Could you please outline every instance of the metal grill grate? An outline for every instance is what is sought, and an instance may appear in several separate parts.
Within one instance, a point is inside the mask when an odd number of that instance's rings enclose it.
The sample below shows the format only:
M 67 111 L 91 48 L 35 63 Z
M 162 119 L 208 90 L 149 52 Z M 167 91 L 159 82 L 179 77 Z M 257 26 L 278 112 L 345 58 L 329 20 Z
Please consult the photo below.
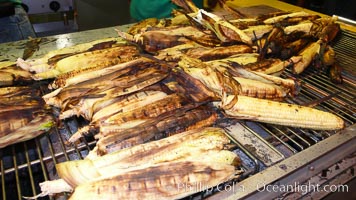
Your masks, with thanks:
M 80 120 L 74 119 L 70 119 L 65 121 L 59 128 L 50 133 L 29 141 L 0 149 L 1 195 L 2 199 L 22 199 L 22 196 L 33 196 L 40 193 L 39 183 L 48 180 L 58 179 L 55 168 L 55 164 L 64 161 L 84 158 L 90 150 L 95 146 L 95 140 L 91 137 L 85 137 L 79 145 L 68 146 L 64 143 L 75 130 L 82 125 Z M 257 142 L 255 146 L 251 146 L 251 141 L 242 141 L 235 138 L 232 130 L 231 137 L 237 145 L 234 150 L 242 158 L 243 162 L 242 168 L 246 171 L 239 179 L 243 179 L 256 173 L 276 163 L 301 151 L 305 151 L 311 146 L 329 137 L 335 133 L 334 131 L 316 131 L 269 125 L 260 123 L 248 122 L 239 122 L 233 124 Z M 337 54 L 338 60 L 345 70 L 343 74 L 344 82 L 342 85 L 337 85 L 330 82 L 325 72 L 320 73 L 313 70 L 309 69 L 301 75 L 303 79 L 303 88 L 300 95 L 293 99 L 287 99 L 287 102 L 301 104 L 309 102 L 338 92 L 336 96 L 329 100 L 318 105 L 317 108 L 323 110 L 331 112 L 339 116 L 345 120 L 346 126 L 350 126 L 356 122 L 355 106 L 356 82 L 352 64 L 356 63 L 356 50 L 355 43 L 356 35 L 348 32 L 343 32 L 341 36 L 333 46 Z M 204 198 L 217 191 L 210 191 L 197 194 L 186 199 Z M 258 151 L 260 147 L 268 150 L 268 154 L 264 154 Z M 282 75 L 286 77 L 293 75 L 288 71 Z M 44 197 L 38 199 L 53 199 L 58 197 Z

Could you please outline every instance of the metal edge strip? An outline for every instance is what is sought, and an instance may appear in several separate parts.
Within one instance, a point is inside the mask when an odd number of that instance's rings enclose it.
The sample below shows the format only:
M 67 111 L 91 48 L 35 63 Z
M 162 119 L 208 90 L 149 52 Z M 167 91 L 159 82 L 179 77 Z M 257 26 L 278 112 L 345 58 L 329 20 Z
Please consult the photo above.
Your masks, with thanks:
M 263 188 L 269 185 L 283 186 L 295 185 L 297 183 L 303 183 L 309 178 L 319 173 L 326 168 L 350 154 L 356 151 L 355 145 L 356 143 L 356 124 L 355 124 L 312 146 L 307 149 L 288 158 L 279 163 L 268 168 L 234 185 L 227 186 L 218 193 L 206 199 L 212 200 L 231 199 L 231 200 L 242 199 L 272 199 L 280 197 L 285 191 L 272 191 L 263 190 Z

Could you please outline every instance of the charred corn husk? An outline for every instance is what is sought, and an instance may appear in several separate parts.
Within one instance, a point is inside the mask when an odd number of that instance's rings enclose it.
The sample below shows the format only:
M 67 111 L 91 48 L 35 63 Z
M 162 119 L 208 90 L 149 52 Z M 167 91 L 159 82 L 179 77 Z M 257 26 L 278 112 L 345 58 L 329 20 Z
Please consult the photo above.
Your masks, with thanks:
M 29 121 L 26 125 L 22 126 L 19 128 L 14 130 L 10 133 L 4 136 L 0 136 L 0 148 L 2 148 L 12 144 L 22 142 L 36 137 L 50 130 L 55 124 L 53 116 L 49 114 L 40 114 L 42 115 L 37 115 L 33 120 Z
M 108 175 L 114 171 L 127 169 L 138 166 L 148 166 L 157 163 L 171 161 L 185 157 L 190 155 L 194 152 L 203 152 L 207 150 L 215 149 L 220 150 L 224 148 L 224 145 L 230 142 L 229 138 L 225 134 L 224 130 L 217 128 L 208 127 L 208 128 L 195 129 L 178 134 L 159 140 L 127 148 L 96 158 L 93 160 L 85 159 L 87 160 L 72 161 L 60 163 L 56 166 L 60 177 L 73 187 L 98 177 Z
M 160 69 L 160 65 L 149 63 L 144 63 L 143 66 L 137 66 L 134 68 L 126 68 L 122 70 L 116 71 L 112 73 L 92 79 L 64 88 L 60 88 L 50 93 L 43 96 L 43 98 L 47 104 L 64 109 L 68 102 L 72 101 L 77 102 L 79 98 L 94 96 L 106 96 L 110 97 L 126 95 L 137 91 L 154 84 L 160 81 L 165 78 L 169 74 L 164 70 Z
M 121 39 L 121 38 L 115 37 L 117 38 L 108 38 L 96 40 L 89 42 L 84 43 L 71 46 L 54 50 L 51 51 L 46 54 L 40 58 L 27 60 L 18 59 L 17 64 L 18 65 L 22 68 L 28 71 L 39 73 L 39 72 L 44 71 L 51 70 L 48 68 L 44 67 L 44 69 L 40 71 L 36 71 L 36 67 L 40 65 L 44 65 L 48 67 L 49 61 L 50 63 L 51 58 L 58 56 L 71 55 L 83 52 L 88 51 L 94 47 L 101 44 L 102 43 L 111 42 L 119 44 L 123 44 L 126 42 Z
M 12 100 L 13 98 L 26 99 L 30 98 L 30 99 L 34 97 L 35 98 L 40 96 L 40 91 L 30 86 L 12 86 L 10 87 L 1 87 L 0 90 L 0 97 L 2 100 L 6 100 L 7 99 Z M 17 102 L 12 102 L 15 103 Z M 15 101 L 17 101 L 16 99 Z
M 253 71 L 247 70 L 242 67 L 228 67 L 227 65 L 229 73 L 231 73 L 234 78 L 238 81 L 237 79 L 238 77 L 250 80 L 252 81 L 253 80 L 261 82 L 267 84 L 266 87 L 269 88 L 273 87 L 278 86 L 277 88 L 283 88 L 281 92 L 284 93 L 294 96 L 298 94 L 300 90 L 301 89 L 300 84 L 301 83 L 296 80 L 292 79 L 287 79 L 275 76 Z M 257 86 L 253 84 L 254 87 L 259 87 L 257 83 Z M 248 86 L 247 89 L 249 88 Z
M 240 158 L 234 153 L 230 151 L 224 150 L 218 150 L 196 151 L 193 150 L 191 154 L 186 157 L 182 157 L 177 159 L 173 161 L 162 162 L 151 164 L 147 166 L 140 166 L 133 168 L 125 169 L 127 170 L 120 169 L 116 171 L 111 171 L 111 174 L 104 175 L 84 182 L 80 185 L 96 181 L 101 180 L 115 176 L 120 176 L 126 174 L 130 174 L 138 172 L 147 172 L 141 175 L 142 178 L 146 177 L 146 173 L 148 175 L 153 172 L 152 169 L 160 170 L 161 167 L 164 171 L 164 166 L 171 165 L 175 166 L 177 171 L 181 167 L 179 163 L 188 163 L 192 162 L 197 163 L 202 163 L 198 166 L 204 166 L 208 168 L 214 168 L 215 166 L 231 166 L 227 168 L 235 172 L 231 174 L 235 178 L 237 178 L 239 173 L 243 172 L 241 171 L 235 170 L 235 166 L 239 166 L 241 162 Z M 66 181 L 62 179 L 57 179 L 59 180 L 47 181 L 40 184 L 42 193 L 36 197 L 63 192 L 73 192 L 74 187 L 70 186 Z M 210 178 L 215 180 L 214 172 L 210 172 L 206 172 L 211 176 Z M 129 175 L 124 177 L 135 181 L 135 179 L 133 176 Z M 223 171 L 227 172 L 225 167 L 224 167 Z M 215 163 L 212 166 L 211 163 Z M 227 181 L 225 180 L 219 183 Z M 188 171 L 194 173 L 193 171 Z
M 130 120 L 124 117 L 129 116 L 134 119 L 135 113 L 132 111 L 146 106 L 157 101 L 164 99 L 167 95 L 166 93 L 158 91 L 148 91 L 146 92 L 141 92 L 132 95 L 106 107 L 96 113 L 91 120 L 91 123 L 86 127 L 80 129 L 75 133 L 71 136 L 68 142 L 74 142 L 78 140 L 81 136 L 89 131 L 93 127 L 100 128 L 102 123 L 108 123 L 115 118 L 124 119 L 128 121 Z M 128 124 L 125 124 L 126 128 L 128 128 Z
M 204 183 L 205 187 L 209 188 L 237 177 L 235 167 L 229 164 L 213 162 L 184 161 L 186 162 L 176 162 L 160 164 L 143 169 L 140 169 L 128 172 L 125 174 L 120 174 L 91 182 L 82 184 L 75 188 L 75 191 L 70 198 L 71 200 L 80 199 L 96 199 L 100 198 L 109 199 L 178 199 L 203 190 L 197 186 L 193 186 L 192 190 L 185 190 L 183 184 L 195 185 L 195 183 Z
M 304 71 L 305 68 L 309 66 L 309 65 L 315 57 L 315 56 L 319 54 L 321 46 L 323 42 L 322 40 L 318 40 L 317 42 L 312 43 L 309 45 L 298 54 L 300 55 L 294 56 L 290 59 L 292 60 L 296 63 L 294 63 L 293 67 L 293 71 L 294 73 L 299 74 Z M 299 61 L 295 62 L 294 59 L 299 59 Z
M 200 23 L 207 28 L 215 33 L 218 38 L 223 42 L 229 42 L 233 41 L 242 42 L 251 45 L 252 43 L 252 38 L 249 37 L 246 33 L 230 23 L 229 22 L 222 19 L 218 16 L 214 14 L 207 12 L 203 10 L 199 10 L 199 12 L 195 20 Z
M 2 119 L 0 123 L 0 129 L 1 133 L 0 136 L 3 137 L 10 134 L 17 129 L 18 129 L 26 125 L 36 117 L 32 115 L 32 112 L 40 110 L 37 108 L 26 108 L 28 109 L 14 110 L 10 110 L 6 109 L 6 110 L 1 112 L 0 115 L 1 119 Z
M 161 113 L 178 108 L 187 103 L 187 101 L 179 95 L 175 94 L 171 94 L 166 97 L 159 99 L 155 101 L 151 101 L 147 104 L 143 106 L 138 106 L 134 109 L 128 112 L 122 112 L 115 115 L 110 116 L 109 118 L 104 121 L 101 122 L 101 124 L 113 124 L 111 123 L 118 124 L 125 123 L 125 122 L 137 119 L 141 119 L 155 117 L 159 115 Z
M 273 28 L 273 26 L 271 25 L 258 25 L 254 26 L 250 26 L 246 29 L 241 30 L 247 35 L 247 36 L 253 40 L 257 40 L 261 38 L 266 34 L 270 32 Z
M 126 68 L 132 67 L 139 64 L 143 62 L 150 62 L 146 59 L 142 58 L 138 58 L 128 62 L 122 63 L 116 65 L 101 69 L 101 68 L 93 70 L 80 70 L 74 71 L 58 76 L 50 86 L 50 88 L 54 89 L 67 87 L 73 85 L 87 81 L 92 79 L 112 73 L 116 71 L 122 70 Z
M 167 96 L 167 94 L 163 92 L 159 91 L 141 91 L 143 92 L 138 92 L 131 95 L 119 101 L 114 102 L 114 103 L 104 107 L 94 113 L 93 117 L 91 121 L 94 122 L 98 122 L 98 121 L 106 119 L 115 114 L 123 112 L 127 112 L 144 106 L 155 101 L 162 99 Z
M 307 107 L 271 101 L 248 97 L 241 96 L 241 86 L 238 82 L 234 82 L 230 79 L 218 78 L 221 76 L 219 71 L 210 69 L 208 65 L 206 68 L 199 68 L 199 62 L 189 59 L 184 59 L 179 64 L 181 67 L 195 78 L 199 80 L 210 89 L 221 97 L 222 107 L 228 115 L 233 115 L 234 113 L 237 118 L 241 113 L 241 118 L 246 119 L 275 124 L 307 128 L 319 130 L 334 130 L 344 128 L 344 121 L 339 117 L 333 114 Z M 269 111 L 265 110 L 267 109 L 272 109 Z
M 180 109 L 176 109 L 168 113 L 163 114 L 155 118 L 146 121 L 131 128 L 126 129 L 115 126 L 108 128 L 104 126 L 100 128 L 100 133 L 95 136 L 100 138 L 97 143 L 98 151 L 99 154 L 104 154 L 146 142 L 152 139 L 153 137 L 160 138 L 166 135 L 174 134 L 195 128 L 199 128 L 203 127 L 212 126 L 215 122 L 217 118 L 217 114 L 207 107 L 203 107 L 199 109 L 195 109 L 185 112 L 185 111 L 193 106 L 189 105 Z
M 274 24 L 279 22 L 285 19 L 293 17 L 301 17 L 308 16 L 312 15 L 308 13 L 303 11 L 298 12 L 288 13 L 286 14 L 277 16 L 266 19 L 263 22 L 266 24 Z
M 242 66 L 250 64 L 255 63 L 258 61 L 258 54 L 254 53 L 241 53 L 243 54 L 239 54 L 223 59 L 208 61 L 206 63 L 212 66 L 216 67 L 223 66 L 227 66 L 230 64 L 242 65 Z
M 172 4 L 173 3 L 184 9 L 187 13 L 195 13 L 199 11 L 199 8 L 191 1 L 193 0 L 172 0 Z
M 242 119 L 247 119 L 266 123 L 282 125 L 287 126 L 320 130 L 333 130 L 342 129 L 344 126 L 344 121 L 339 117 L 331 113 L 326 112 L 312 108 L 308 107 L 273 101 L 266 100 L 242 96 L 238 96 L 238 102 L 237 100 L 231 108 L 231 102 L 234 97 L 230 95 L 225 98 L 222 102 L 220 106 L 224 109 L 225 113 L 230 116 Z
M 133 46 L 121 46 L 119 47 L 115 47 L 102 50 L 97 50 L 73 55 L 65 58 L 55 63 L 53 67 L 47 67 L 51 69 L 43 72 L 37 73 L 32 77 L 36 80 L 41 80 L 45 79 L 54 78 L 60 75 L 60 74 L 67 73 L 74 70 L 85 69 L 96 67 L 105 67 L 109 66 L 114 65 L 121 62 L 125 62 L 129 60 L 134 56 L 138 54 L 138 50 Z
M 186 44 L 176 46 L 159 51 L 157 56 L 154 57 L 169 62 L 178 61 L 182 55 L 185 55 L 193 58 L 197 58 L 203 61 L 208 61 L 227 58 L 231 56 L 237 57 L 241 54 L 245 54 L 247 60 L 247 54 L 253 52 L 252 46 L 244 45 L 235 45 L 220 47 L 207 47 L 200 45 L 191 42 Z M 243 56 L 241 56 L 242 61 Z
M 286 97 L 287 93 L 280 87 L 276 85 L 266 83 L 259 81 L 243 78 L 238 77 L 234 77 L 235 81 L 236 80 L 240 83 L 241 87 L 241 91 L 240 95 L 264 99 L 279 100 L 283 100 L 285 96 Z
M 8 61 L 0 61 L 0 69 L 9 67 L 17 64 L 15 63 L 17 62 Z
M 98 128 L 103 127 L 113 126 L 117 129 L 126 129 L 131 128 L 135 126 L 144 122 L 145 120 L 156 117 L 163 113 L 171 111 L 178 108 L 187 103 L 184 99 L 179 96 L 175 94 L 173 94 L 166 97 L 159 97 L 160 99 L 149 98 L 143 101 L 140 101 L 131 105 L 129 104 L 126 108 L 118 110 L 117 114 L 113 114 L 105 119 L 98 121 L 92 125 L 90 125 Z M 91 127 L 87 128 L 81 129 L 74 133 L 68 141 L 70 142 L 74 142 L 80 138 L 83 134 L 90 130 Z
M 39 89 L 34 86 L 23 86 L 19 87 L 8 87 L 0 89 L 0 148 L 2 148 L 12 144 L 28 140 L 34 138 L 47 131 L 53 126 L 55 125 L 54 120 L 44 102 L 39 95 Z
M 31 75 L 32 74 L 16 66 L 17 65 L 12 63 L 14 62 L 0 62 L 0 86 L 11 86 L 16 84 L 17 83 L 21 83 L 31 82 L 32 80 Z
M 193 77 L 201 82 L 218 96 L 220 96 L 224 93 L 231 93 L 238 92 L 242 89 L 239 83 L 231 77 L 231 75 L 227 73 L 221 73 L 218 69 L 214 67 L 204 63 L 199 60 L 187 57 L 182 57 L 181 61 L 178 64 L 184 71 Z
M 134 36 L 122 31 L 118 31 L 119 36 L 125 38 L 125 39 L 136 43 L 143 48 L 146 52 L 156 52 L 160 50 L 168 48 L 189 42 L 193 39 L 197 40 L 211 40 L 212 36 L 192 26 L 183 26 L 179 27 L 169 27 L 158 29 L 148 30 Z M 188 38 L 193 38 L 189 40 Z
M 241 69 L 236 69 L 238 72 L 234 75 L 241 75 L 241 77 L 235 76 L 229 73 L 227 68 L 223 66 L 230 67 L 227 63 L 220 65 L 212 64 L 214 65 L 208 65 L 212 62 L 203 63 L 197 60 L 189 58 L 183 58 L 179 64 L 187 72 L 192 76 L 196 78 L 217 94 L 221 94 L 225 92 L 232 94 L 239 92 L 240 95 L 244 95 L 254 97 L 271 99 L 278 100 L 282 100 L 292 89 L 288 87 L 283 88 L 276 84 L 272 81 L 273 79 L 268 80 L 269 75 L 264 78 L 260 75 L 254 74 L 257 72 L 251 72 Z M 273 80 L 279 84 L 277 80 Z
M 297 57 L 294 61 L 294 62 L 290 60 L 284 61 L 283 61 L 279 59 L 268 59 L 253 63 L 249 63 L 243 66 L 244 68 L 249 70 L 266 74 L 274 75 L 279 76 L 287 67 L 291 65 L 296 61 L 297 61 Z

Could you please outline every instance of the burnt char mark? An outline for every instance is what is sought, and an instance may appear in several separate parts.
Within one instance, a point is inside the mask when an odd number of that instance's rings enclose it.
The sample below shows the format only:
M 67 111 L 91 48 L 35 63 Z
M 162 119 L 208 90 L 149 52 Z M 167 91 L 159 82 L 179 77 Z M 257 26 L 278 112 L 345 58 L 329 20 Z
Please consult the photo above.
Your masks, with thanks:
M 58 61 L 71 56 L 75 55 L 75 53 L 69 53 L 65 54 L 60 54 L 53 56 L 50 58 L 49 58 L 47 63 L 50 65 L 55 65 Z
M 190 104 L 183 107 L 175 109 L 164 113 L 144 123 L 124 131 L 120 131 L 110 134 L 110 136 L 101 139 L 99 144 L 105 144 L 106 150 L 108 150 L 104 152 L 112 152 L 112 149 L 121 149 L 123 145 L 128 144 L 124 141 L 131 141 L 132 138 L 136 138 L 140 140 L 141 143 L 149 140 L 153 137 L 161 137 L 161 135 L 171 135 L 179 133 L 188 130 L 190 130 L 189 127 L 193 126 L 196 128 L 205 127 L 211 125 L 215 122 L 216 116 L 210 119 L 213 115 L 217 115 L 213 111 L 206 107 L 204 107 L 197 109 L 192 109 L 198 105 Z M 209 120 L 204 122 L 203 120 Z
M 154 150 L 147 151 L 143 151 L 139 153 L 136 153 L 132 155 L 128 158 L 126 158 L 122 160 L 123 162 L 127 161 L 128 162 L 141 159 L 143 157 L 149 157 L 153 155 L 157 155 L 157 153 L 162 152 L 169 152 L 167 151 L 173 147 L 173 145 L 178 146 L 176 145 L 180 145 L 179 144 L 167 144 L 157 148 L 154 148 Z
M 101 193 L 101 187 L 99 187 L 101 186 L 97 187 L 97 190 L 96 192 L 99 196 Z
M 88 51 L 99 50 L 109 48 L 113 46 L 116 42 L 117 41 L 105 41 L 107 42 L 103 42 L 96 44 L 94 44 L 90 49 L 89 47 Z
M 160 82 L 159 82 L 155 84 L 142 89 L 142 91 L 148 91 L 152 90 L 161 91 L 167 94 L 168 94 L 168 95 L 173 93 L 173 91 L 168 88 L 164 83 L 163 84 L 161 80 Z
M 163 152 L 167 153 L 176 146 L 182 145 L 180 144 L 186 140 L 191 140 L 194 138 L 194 134 L 191 134 L 177 139 L 178 140 L 173 143 L 174 144 L 166 142 L 165 144 L 159 147 L 156 147 L 152 149 L 148 150 L 140 150 L 140 152 L 136 152 L 136 153 L 127 158 L 122 159 L 123 162 L 129 162 L 142 159 L 142 157 L 151 157 L 155 155 L 159 155 L 159 153 Z M 201 130 L 196 130 L 199 131 Z
M 215 93 L 210 90 L 202 83 L 198 80 L 189 75 L 185 72 L 183 70 L 179 70 L 174 73 L 174 75 L 178 83 L 179 83 L 178 87 L 176 89 L 188 98 L 194 102 L 207 102 L 216 99 Z
M 178 177 L 178 176 L 181 178 L 188 175 L 193 173 L 197 173 L 209 175 L 214 175 L 212 174 L 216 171 L 214 169 L 208 166 L 197 165 L 196 166 L 194 162 L 187 161 L 183 162 L 176 162 L 150 167 L 140 170 L 135 170 L 127 173 L 126 175 L 122 175 L 122 177 L 116 177 L 119 181 L 121 178 L 126 179 L 130 179 L 134 180 L 151 178 L 154 179 L 159 179 L 163 177 L 171 176 Z M 139 171 L 142 173 L 137 173 Z
M 117 191 L 117 188 L 114 184 L 112 187 L 111 185 L 111 191 L 114 195 Z
M 34 113 L 40 110 L 42 108 L 28 108 L 30 109 L 18 110 L 14 111 L 10 111 L 0 112 L 0 118 L 3 119 L 7 119 L 7 122 L 9 123 L 3 124 L 2 125 L 0 135 L 1 137 L 10 133 L 15 129 L 19 128 L 26 125 L 28 123 L 35 118 L 35 117 Z
M 147 32 L 144 34 L 143 35 L 143 44 L 142 44 L 144 48 L 147 52 L 155 52 L 159 50 L 164 49 L 182 44 L 184 43 L 181 41 L 180 40 L 181 36 L 173 35 L 169 35 L 159 32 L 153 31 L 151 32 Z
M 203 61 L 208 61 L 213 60 L 226 58 L 233 55 L 241 53 L 252 53 L 252 47 L 251 47 L 247 45 L 231 45 L 233 46 L 213 47 L 215 48 L 202 47 L 186 50 L 186 54 L 191 57 L 198 58 Z
M 248 64 L 243 66 L 246 70 L 247 69 L 254 71 L 259 71 L 267 69 L 275 62 L 277 61 L 273 59 L 263 59 L 265 60 L 261 60 L 260 62 Z
M 237 33 L 230 29 L 223 26 L 221 26 L 219 27 L 222 32 L 226 38 L 232 39 L 232 41 L 241 41 L 241 38 Z

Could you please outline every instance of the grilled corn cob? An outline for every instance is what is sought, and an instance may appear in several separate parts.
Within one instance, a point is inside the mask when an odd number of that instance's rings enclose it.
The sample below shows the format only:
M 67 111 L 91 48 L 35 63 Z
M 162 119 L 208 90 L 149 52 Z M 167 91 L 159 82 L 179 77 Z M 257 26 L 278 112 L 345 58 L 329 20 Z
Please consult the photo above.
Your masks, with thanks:
M 139 64 L 143 62 L 150 62 L 146 59 L 142 58 L 138 58 L 128 62 L 122 63 L 112 66 L 105 68 L 101 68 L 93 70 L 80 70 L 74 71 L 58 76 L 53 82 L 50 86 L 53 89 L 68 87 L 68 86 L 75 85 L 82 82 L 112 73 L 116 71 L 122 70 L 126 68 L 132 67 Z
M 48 108 L 46 107 L 44 102 L 40 97 L 38 88 L 35 86 L 22 86 L 20 87 L 8 87 L 0 89 L 0 148 L 2 148 L 12 144 L 28 140 L 33 138 L 49 130 L 54 125 L 54 121 L 52 117 L 48 112 Z
M 24 82 L 28 82 L 32 81 L 31 74 L 31 73 L 20 68 L 13 64 L 11 65 L 12 62 L 0 62 L 0 86 L 9 86 L 14 85 L 17 83 Z
M 118 37 L 115 38 L 108 38 L 96 40 L 93 41 L 80 44 L 63 48 L 56 49 L 49 52 L 45 55 L 40 58 L 25 61 L 21 59 L 18 59 L 17 64 L 18 65 L 25 70 L 38 73 L 35 69 L 37 65 L 48 64 L 50 59 L 56 56 L 63 55 L 71 55 L 87 51 L 96 45 L 105 42 L 110 42 L 110 41 L 114 42 L 118 44 L 122 44 L 127 43 Z M 50 69 L 46 68 L 42 71 L 46 71 Z
M 85 159 L 87 160 L 72 161 L 60 163 L 56 166 L 59 176 L 63 179 L 70 185 L 74 187 L 79 184 L 98 177 L 111 174 L 113 171 L 122 170 L 137 166 L 146 166 L 155 163 L 164 162 L 180 158 L 185 157 L 191 154 L 193 150 L 198 150 L 203 152 L 207 150 L 216 149 L 220 150 L 227 144 L 230 142 L 223 129 L 208 127 L 184 132 L 159 140 L 123 149 L 97 158 L 93 160 Z
M 344 123 L 342 119 L 334 114 L 317 110 L 317 109 L 295 105 L 260 99 L 242 96 L 240 95 L 240 89 L 239 84 L 229 79 L 228 80 L 220 78 L 219 71 L 211 69 L 205 64 L 206 68 L 202 68 L 198 61 L 195 61 L 185 57 L 179 64 L 181 67 L 195 78 L 199 80 L 207 87 L 221 97 L 221 106 L 228 115 L 239 117 L 242 119 L 246 119 L 269 123 L 298 127 L 308 128 L 320 130 L 334 130 L 344 128 Z
M 93 118 L 89 118 L 88 120 L 92 119 L 89 125 L 82 128 L 72 135 L 68 141 L 69 142 L 74 142 L 78 140 L 82 135 L 88 132 L 92 128 L 100 128 L 100 123 L 104 123 L 111 118 L 122 116 L 120 119 L 124 118 L 125 114 L 128 116 L 127 112 L 134 115 L 133 110 L 149 105 L 151 103 L 164 99 L 167 95 L 166 93 L 158 91 L 149 91 L 145 92 L 141 92 L 132 95 L 106 107 L 94 114 Z M 128 125 L 125 126 L 129 129 Z
M 108 128 L 105 126 L 100 127 L 100 133 L 95 136 L 100 138 L 97 143 L 98 150 L 97 154 L 104 154 L 146 142 L 150 140 L 154 137 L 157 139 L 165 135 L 170 135 L 193 129 L 189 127 L 198 128 L 205 127 L 213 125 L 217 118 L 217 114 L 210 109 L 206 107 L 190 110 L 193 106 L 190 104 L 186 106 L 161 115 L 155 118 L 147 120 L 130 128 L 123 128 L 115 126 Z
M 288 13 L 286 14 L 277 16 L 268 18 L 263 21 L 266 24 L 274 24 L 279 22 L 285 19 L 293 17 L 299 17 L 310 16 L 312 15 L 308 13 L 303 11 L 298 12 Z
M 41 80 L 45 79 L 54 78 L 61 74 L 69 72 L 78 69 L 82 69 L 96 67 L 100 66 L 105 67 L 117 64 L 117 63 L 126 62 L 128 58 L 132 57 L 138 53 L 138 51 L 135 47 L 131 46 L 127 46 L 123 47 L 115 47 L 102 50 L 97 50 L 74 55 L 63 59 L 59 61 L 49 70 L 35 74 L 33 77 L 36 80 Z
M 184 98 L 175 94 L 171 94 L 161 99 L 150 99 L 138 103 L 134 109 L 132 105 L 128 105 L 128 109 L 129 108 L 133 109 L 115 114 L 114 114 L 106 119 L 100 121 L 96 124 L 99 126 L 101 133 L 101 128 L 107 129 L 107 127 L 115 127 L 114 129 L 119 130 L 123 130 L 127 129 L 132 128 L 149 120 L 157 117 L 163 114 L 168 112 L 172 112 L 188 103 L 188 101 Z M 101 134 L 113 133 L 110 131 Z M 117 143 L 121 142 L 118 139 Z M 127 144 L 126 147 L 131 145 Z M 108 128 L 112 130 L 113 128 Z
M 217 185 L 237 177 L 235 167 L 229 164 L 213 162 L 183 161 L 185 162 L 171 162 L 154 165 L 147 168 L 130 171 L 124 174 L 119 174 L 79 185 L 70 198 L 71 200 L 80 199 L 164 199 L 178 199 L 192 194 Z M 199 188 L 198 183 L 204 184 L 204 188 Z M 192 186 L 192 188 L 185 188 L 186 185 Z
M 199 10 L 198 14 L 195 20 L 210 30 L 214 32 L 219 39 L 223 42 L 229 42 L 233 41 L 238 42 L 242 42 L 251 45 L 252 43 L 252 38 L 251 38 L 244 32 L 233 25 L 227 21 L 224 20 L 218 16 L 212 13 L 207 12 L 203 10 Z
M 227 115 L 241 119 L 247 119 L 261 122 L 281 125 L 295 127 L 306 128 L 318 130 L 333 130 L 342 129 L 344 126 L 344 121 L 339 117 L 331 113 L 326 112 L 318 110 L 313 108 L 290 104 L 254 98 L 242 96 L 238 96 L 238 101 L 231 107 L 226 105 L 231 105 L 231 102 L 234 97 L 231 95 L 222 100 L 221 106 L 224 110 Z
M 247 65 L 252 63 L 256 63 L 258 60 L 258 54 L 254 53 L 241 53 L 243 54 L 239 54 L 223 59 L 215 60 L 204 62 L 207 64 L 213 67 L 226 66 L 228 66 L 233 63 L 237 65 Z
M 132 93 L 154 84 L 165 78 L 168 75 L 165 71 L 161 70 L 159 65 L 150 63 L 146 66 L 141 67 L 137 66 L 134 68 L 129 68 L 121 70 L 80 83 L 67 87 L 63 88 L 59 88 L 52 92 L 43 96 L 43 98 L 47 104 L 55 106 L 63 109 L 66 109 L 61 106 L 65 106 L 69 101 L 73 101 L 77 102 L 78 98 L 94 96 L 109 96 L 113 97 Z
M 50 130 L 55 124 L 53 117 L 49 114 L 44 113 L 44 114 L 37 115 L 34 119 L 28 122 L 27 124 L 20 127 L 14 130 L 10 133 L 4 136 L 0 136 L 0 148 L 2 148 L 12 144 L 21 142 L 37 137 L 37 136 L 46 132 Z
M 323 41 L 321 40 L 319 40 L 310 44 L 304 49 L 296 56 L 294 56 L 290 59 L 296 63 L 293 66 L 293 73 L 299 74 L 303 72 L 305 68 L 307 68 L 314 58 L 315 56 L 319 54 Z M 296 59 L 299 59 L 299 61 L 295 62 Z
M 196 162 L 205 164 L 210 166 L 210 163 L 215 163 L 215 165 L 220 165 L 239 166 L 241 162 L 240 158 L 234 153 L 230 151 L 226 150 L 216 150 L 198 151 L 190 149 L 192 150 L 191 154 L 185 157 L 181 157 L 174 160 L 169 160 L 162 162 L 158 162 L 143 166 L 138 166 L 134 168 L 122 169 L 114 170 L 104 176 L 100 176 L 96 178 L 84 181 L 84 182 L 80 184 L 83 184 L 94 181 L 103 179 L 111 176 L 115 174 L 117 175 L 122 174 L 129 174 L 133 171 L 145 171 L 150 169 L 153 167 L 157 167 L 162 165 L 168 165 L 176 163 L 189 162 Z M 49 195 L 62 192 L 73 192 L 74 187 L 70 186 L 66 181 L 62 179 L 47 181 L 39 184 L 41 188 L 42 193 L 37 196 L 38 197 Z M 133 177 L 126 176 L 126 178 L 131 178 Z
M 279 100 L 277 101 L 283 100 L 285 96 L 286 97 L 287 93 L 280 87 L 276 85 L 264 83 L 264 82 L 249 79 L 237 77 L 232 77 L 240 83 L 241 87 L 241 91 L 240 95 L 258 98 L 264 99 Z

